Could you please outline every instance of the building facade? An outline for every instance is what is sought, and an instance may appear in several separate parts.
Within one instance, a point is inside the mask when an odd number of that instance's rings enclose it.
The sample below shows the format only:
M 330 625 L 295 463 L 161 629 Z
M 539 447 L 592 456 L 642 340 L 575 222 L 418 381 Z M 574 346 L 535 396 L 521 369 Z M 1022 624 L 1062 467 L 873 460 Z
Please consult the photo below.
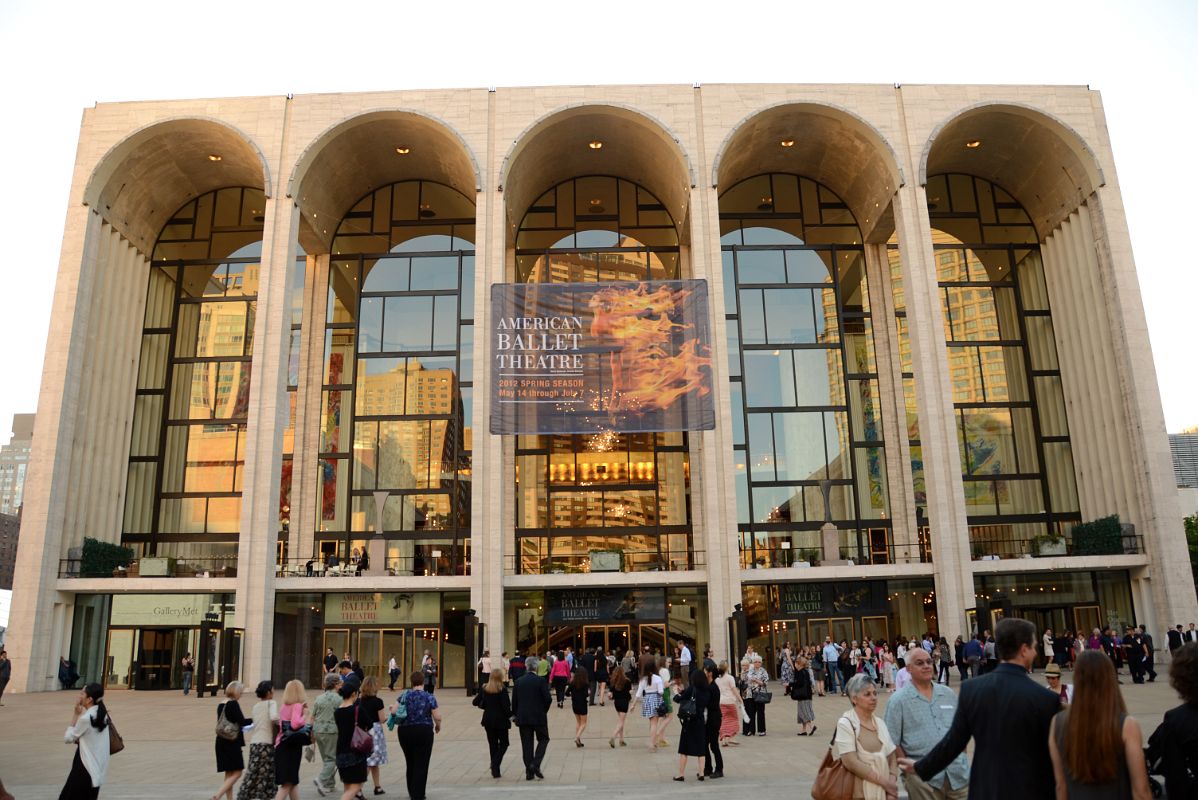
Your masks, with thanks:
M 13 585 L 13 579 L 16 563 L 20 526 L 20 516 L 8 514 L 0 514 L 0 590 L 11 590 Z
M 378 673 L 393 655 L 409 668 L 431 653 L 447 686 L 466 684 L 477 648 L 512 654 L 565 647 L 670 648 L 681 638 L 724 656 L 749 644 L 766 653 L 786 642 L 940 633 L 950 639 L 1013 614 L 1059 630 L 1198 619 L 1135 268 L 1099 94 L 1082 87 L 713 85 L 513 88 L 106 104 L 85 111 L 61 256 L 28 488 L 9 642 L 16 688 L 49 690 L 61 654 L 110 687 L 172 687 L 183 651 L 198 653 L 203 688 L 271 675 L 315 680 L 326 647 Z M 712 345 L 698 368 L 710 378 L 717 423 L 710 430 L 497 436 L 484 432 L 497 393 L 490 373 L 491 285 L 706 280 Z M 1074 525 L 1115 514 L 1124 525 L 1114 538 L 1073 537 Z
M 8 444 L 0 447 L 0 514 L 17 515 L 21 506 L 32 441 L 35 414 L 17 414 L 13 416 L 12 435 Z

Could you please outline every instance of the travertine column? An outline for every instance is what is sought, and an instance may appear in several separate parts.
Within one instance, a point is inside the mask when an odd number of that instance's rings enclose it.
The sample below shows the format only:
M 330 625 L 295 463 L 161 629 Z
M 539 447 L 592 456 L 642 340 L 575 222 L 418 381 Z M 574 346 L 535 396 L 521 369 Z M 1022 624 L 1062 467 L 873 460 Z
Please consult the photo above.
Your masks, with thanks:
M 287 361 L 290 338 L 289 300 L 300 212 L 289 197 L 276 195 L 266 201 L 261 277 L 257 299 L 253 354 L 253 367 L 249 403 L 239 545 L 236 612 L 237 626 L 245 629 L 240 676 L 249 683 L 271 674 L 276 559 L 282 439 L 289 411 L 287 396 Z
M 317 506 L 320 487 L 318 465 L 323 410 L 321 406 L 324 375 L 324 362 L 326 303 L 330 258 L 328 254 L 308 255 L 302 320 L 299 383 L 297 387 L 297 407 L 292 468 L 292 489 L 288 544 L 290 558 L 308 558 L 315 553 L 314 536 L 317 520 Z M 378 566 L 385 566 L 381 559 L 384 554 L 376 554 Z
M 910 184 L 899 189 L 894 205 L 906 299 L 927 495 L 939 630 L 947 638 L 967 633 L 965 611 L 973 606 L 974 593 L 971 554 L 951 388 L 930 225 L 924 187 Z

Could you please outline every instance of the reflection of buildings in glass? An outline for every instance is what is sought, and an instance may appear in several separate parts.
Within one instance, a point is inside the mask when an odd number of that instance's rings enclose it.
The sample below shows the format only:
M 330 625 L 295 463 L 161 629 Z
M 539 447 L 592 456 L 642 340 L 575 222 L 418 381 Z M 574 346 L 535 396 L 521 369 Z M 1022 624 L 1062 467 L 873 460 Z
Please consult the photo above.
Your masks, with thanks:
M 35 414 L 14 414 L 12 424 L 12 435 L 8 444 L 0 446 L 0 513 L 15 515 L 22 504 L 23 491 L 31 446 Z

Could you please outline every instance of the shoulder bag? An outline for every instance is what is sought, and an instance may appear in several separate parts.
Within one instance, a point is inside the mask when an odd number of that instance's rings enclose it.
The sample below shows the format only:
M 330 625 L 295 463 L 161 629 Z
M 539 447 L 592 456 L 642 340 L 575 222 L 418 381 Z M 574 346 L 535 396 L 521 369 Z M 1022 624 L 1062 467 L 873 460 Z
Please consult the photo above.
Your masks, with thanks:
M 311 733 L 312 729 L 310 725 L 305 724 L 297 728 L 292 728 L 290 720 L 284 720 L 282 723 L 282 734 L 279 742 L 280 746 L 284 745 L 305 746 L 312 744 Z
M 125 745 L 123 740 L 112 721 L 111 715 L 109 715 L 107 727 L 110 735 L 110 744 L 109 751 L 110 755 L 118 753 L 125 749 Z
M 755 689 L 752 693 L 752 699 L 759 705 L 764 705 L 770 703 L 772 699 L 772 692 L 764 689 Z
M 240 726 L 236 723 L 229 720 L 226 715 L 227 703 L 222 706 L 215 729 L 216 736 L 223 739 L 230 740 L 236 740 L 241 730 Z
M 845 767 L 842 760 L 834 757 L 832 751 L 835 740 L 835 732 L 832 740 L 820 766 L 811 791 L 812 800 L 852 800 L 855 776 Z M 856 732 L 854 728 L 854 743 L 856 748 Z
M 368 756 L 372 754 L 374 749 L 374 743 L 372 733 L 362 729 L 357 722 L 360 711 L 360 706 L 355 712 L 355 722 L 350 744 L 351 751 L 363 756 Z

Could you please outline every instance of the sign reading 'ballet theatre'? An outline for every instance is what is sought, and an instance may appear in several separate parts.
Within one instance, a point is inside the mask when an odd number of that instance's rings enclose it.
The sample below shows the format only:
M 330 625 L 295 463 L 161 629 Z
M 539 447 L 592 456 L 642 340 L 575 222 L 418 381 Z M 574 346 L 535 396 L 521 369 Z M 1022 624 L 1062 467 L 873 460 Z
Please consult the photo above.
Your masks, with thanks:
M 681 431 L 713 429 L 715 420 L 706 285 L 704 280 L 605 283 L 539 284 L 497 284 L 492 286 L 491 371 L 492 379 L 491 434 L 518 434 Z

